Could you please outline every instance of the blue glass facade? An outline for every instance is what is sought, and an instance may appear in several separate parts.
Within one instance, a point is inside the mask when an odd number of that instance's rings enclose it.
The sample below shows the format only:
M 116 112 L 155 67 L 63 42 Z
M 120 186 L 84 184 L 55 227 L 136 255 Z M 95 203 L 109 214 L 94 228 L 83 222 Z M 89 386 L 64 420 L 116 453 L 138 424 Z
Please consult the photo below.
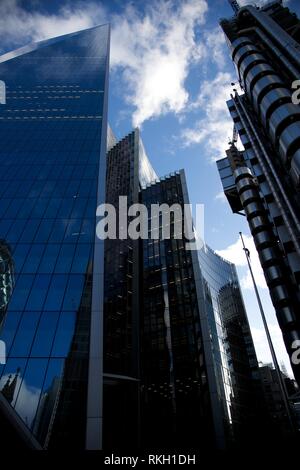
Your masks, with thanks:
M 95 267 L 93 260 L 97 255 L 97 276 L 103 263 L 103 246 L 95 240 L 96 206 L 104 200 L 107 117 L 107 79 L 109 36 L 109 27 L 105 25 L 42 42 L 0 58 L 0 76 L 6 85 L 6 105 L 0 107 L 0 233 L 1 287 L 1 315 L 2 323 L 0 339 L 6 342 L 8 356 L 6 365 L 1 365 L 0 390 L 42 446 L 77 444 L 84 447 L 87 406 L 87 387 L 89 363 L 91 312 L 99 312 L 99 308 L 93 308 L 92 298 L 100 296 L 101 283 L 95 287 Z M 6 301 L 2 301 L 5 289 Z

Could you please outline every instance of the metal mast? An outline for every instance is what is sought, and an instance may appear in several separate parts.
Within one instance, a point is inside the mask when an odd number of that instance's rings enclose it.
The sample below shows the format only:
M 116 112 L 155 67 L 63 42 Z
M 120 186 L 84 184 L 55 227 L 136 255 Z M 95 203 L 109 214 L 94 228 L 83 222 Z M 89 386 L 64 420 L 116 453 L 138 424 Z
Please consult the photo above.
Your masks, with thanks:
M 241 232 L 239 232 L 245 254 L 247 261 L 248 266 L 251 276 L 257 300 L 263 323 L 268 342 L 269 347 L 274 367 L 276 371 L 285 409 L 290 426 L 292 432 L 296 431 L 295 430 L 294 424 L 287 393 L 286 389 L 279 366 L 273 344 L 266 319 L 262 304 L 253 273 L 250 261 L 250 252 L 246 247 L 244 241 L 243 236 Z

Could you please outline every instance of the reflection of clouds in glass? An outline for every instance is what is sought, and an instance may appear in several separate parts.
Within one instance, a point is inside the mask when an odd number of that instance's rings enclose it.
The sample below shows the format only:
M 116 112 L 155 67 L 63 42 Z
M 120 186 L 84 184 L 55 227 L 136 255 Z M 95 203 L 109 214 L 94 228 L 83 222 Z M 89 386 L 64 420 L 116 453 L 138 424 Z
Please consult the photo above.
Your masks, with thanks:
M 103 61 L 106 61 L 107 51 L 107 42 L 108 26 L 99 26 L 80 33 L 77 39 L 78 32 L 43 41 L 20 48 L 16 50 L 0 56 L 0 63 L 19 57 L 18 62 L 18 66 L 25 70 L 23 75 L 30 77 L 36 70 L 32 65 L 37 65 L 38 71 L 36 78 L 37 82 L 47 82 L 55 80 L 62 81 L 70 83 L 76 77 L 75 81 L 83 79 L 87 80 L 90 74 L 93 77 L 96 71 L 100 73 L 103 68 Z M 10 79 L 13 75 L 17 79 L 20 74 L 20 68 L 17 73 L 10 69 Z M 5 63 L 0 69 L 1 75 L 5 75 Z M 67 35 L 69 39 L 68 44 L 63 41 Z
M 32 426 L 38 404 L 41 391 L 41 389 L 28 385 L 24 379 L 22 383 L 22 377 L 17 377 L 15 391 L 14 390 L 13 400 L 11 404 L 22 419 L 29 428 Z M 0 390 L 9 379 L 9 374 L 2 377 L 0 384 Z
M 146 153 L 143 143 L 141 139 L 139 139 L 139 177 L 140 183 L 143 187 L 152 182 L 158 179 L 158 177 L 151 164 Z
M 6 311 L 7 306 L 11 297 L 14 287 L 14 264 L 10 248 L 8 244 L 4 240 L 0 240 L 0 329 L 1 329 L 4 318 Z

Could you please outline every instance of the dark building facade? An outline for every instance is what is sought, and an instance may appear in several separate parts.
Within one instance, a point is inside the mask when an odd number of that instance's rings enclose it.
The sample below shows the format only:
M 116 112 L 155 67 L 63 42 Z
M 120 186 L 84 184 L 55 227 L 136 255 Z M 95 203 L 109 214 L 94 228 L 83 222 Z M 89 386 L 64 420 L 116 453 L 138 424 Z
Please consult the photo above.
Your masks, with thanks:
M 116 239 L 105 239 L 104 316 L 104 424 L 105 433 L 104 445 L 111 447 L 126 447 L 139 445 L 140 441 L 140 303 L 141 296 L 140 287 L 140 240 L 133 240 L 127 237 L 127 232 L 129 220 L 117 225 Z M 129 206 L 139 203 L 140 188 L 157 177 L 146 155 L 139 131 L 135 130 L 118 142 L 112 142 L 107 155 L 107 170 L 106 203 L 112 205 L 118 213 L 123 215 L 128 213 Z M 124 199 L 119 201 L 120 196 Z
M 261 395 L 257 382 L 257 360 L 234 266 L 222 259 L 206 246 L 199 253 L 189 249 L 185 239 L 175 239 L 176 216 L 184 225 L 184 211 L 179 215 L 170 213 L 170 238 L 163 238 L 163 213 L 159 214 L 159 231 L 154 237 L 152 206 L 156 205 L 170 207 L 177 203 L 182 209 L 189 203 L 184 171 L 180 171 L 164 178 L 158 178 L 146 155 L 138 129 L 111 146 L 107 155 L 107 173 L 106 202 L 122 213 L 126 213 L 132 204 L 142 204 L 147 210 L 147 232 L 144 239 L 131 240 L 126 233 L 132 217 L 118 221 L 116 239 L 105 239 L 104 349 L 104 442 L 107 447 L 119 448 L 137 445 L 150 448 L 185 447 L 201 448 L 214 447 L 224 448 L 245 441 L 253 429 L 254 420 L 260 420 Z
M 7 345 L 7 362 L 0 365 L 0 412 L 2 445 L 16 442 L 37 449 L 85 449 L 181 446 L 199 448 L 215 447 L 223 448 L 239 441 L 247 424 L 251 430 L 252 409 L 256 407 L 257 395 L 249 380 L 255 375 L 256 359 L 234 268 L 207 248 L 202 254 L 188 248 L 185 239 L 175 239 L 173 230 L 176 219 L 171 216 L 171 238 L 129 239 L 126 231 L 132 218 L 119 222 L 117 238 L 102 240 L 96 236 L 97 209 L 105 201 L 123 214 L 134 204 L 143 203 L 148 208 L 153 204 L 188 204 L 187 188 L 183 171 L 159 180 L 148 159 L 137 129 L 117 143 L 107 123 L 107 106 L 109 27 L 105 25 L 33 45 L 0 57 L 0 75 L 6 84 L 6 105 L 1 107 L 0 192 L 1 340 Z M 217 265 L 218 278 L 213 281 L 209 276 Z
M 258 366 L 250 330 L 234 266 L 221 258 L 205 245 L 199 251 L 189 250 L 185 239 L 176 239 L 174 230 L 177 214 L 170 218 L 171 233 L 170 239 L 153 238 L 150 225 L 149 238 L 143 241 L 143 266 L 141 342 L 142 424 L 148 445 L 158 446 L 160 442 L 170 446 L 214 447 L 224 448 L 245 444 L 257 428 L 258 422 L 262 423 L 262 397 L 258 376 Z M 150 212 L 152 204 L 183 205 L 189 203 L 184 171 L 181 171 L 153 183 L 141 191 L 141 200 Z
M 263 403 L 259 378 L 256 354 L 235 266 L 222 258 L 206 245 L 199 252 L 199 261 L 204 283 L 204 298 L 209 327 L 213 357 L 213 369 L 218 385 L 216 390 L 217 398 L 223 418 L 224 427 L 229 439 L 243 443 L 250 442 L 253 437 L 253 433 L 257 432 L 257 418 L 259 413 L 262 424 L 267 415 L 263 410 Z
M 290 429 L 288 418 L 286 414 L 286 411 L 278 378 L 278 375 L 272 364 L 261 364 L 259 368 L 259 375 L 262 385 L 265 402 L 274 430 L 274 433 L 278 436 L 284 436 L 289 435 Z M 294 381 L 281 371 L 280 372 L 285 383 L 295 422 L 297 421 L 297 414 L 295 408 L 295 402 L 299 401 L 299 396 L 297 401 L 296 398 L 298 391 Z
M 207 375 L 203 336 L 199 312 L 203 309 L 201 287 L 201 280 L 196 278 L 197 261 L 195 253 L 186 249 L 185 239 L 174 239 L 175 215 L 170 218 L 170 239 L 163 239 L 161 235 L 162 229 L 162 220 L 160 220 L 160 232 L 158 240 L 153 238 L 150 223 L 148 228 L 150 237 L 143 241 L 142 254 L 142 268 L 143 272 L 141 308 L 142 313 L 141 326 L 142 331 L 141 346 L 142 419 L 143 437 L 148 446 L 159 447 L 162 442 L 165 447 L 204 447 L 212 445 L 214 431 L 210 395 Z M 184 173 L 181 172 L 155 182 L 141 191 L 141 200 L 151 214 L 152 204 L 183 205 L 186 201 Z
M 109 27 L 105 25 L 38 43 L 0 57 L 0 75 L 6 86 L 6 104 L 0 107 L 0 164 L 1 192 L 0 196 L 1 322 L 0 339 L 6 343 L 7 363 L 0 366 L 1 409 L 4 415 L 12 417 L 20 436 L 34 444 L 35 448 L 97 448 L 101 447 L 102 399 L 102 338 L 103 244 L 95 238 L 96 208 L 105 198 L 105 188 Z M 1 438 L 3 444 L 7 436 L 6 428 L 1 425 Z
M 300 118 L 299 105 L 294 102 L 292 83 L 300 77 L 299 28 L 299 19 L 278 1 L 271 2 L 260 8 L 252 6 L 239 7 L 238 2 L 234 2 L 235 17 L 221 21 L 221 26 L 225 34 L 238 75 L 239 82 L 243 90 L 243 95 L 235 91 L 227 104 L 234 123 L 235 132 L 239 134 L 244 150 L 239 152 L 235 144 L 237 134 L 234 138 L 225 158 L 217 162 L 225 193 L 233 211 L 237 213 L 243 211 L 247 218 L 261 262 L 287 350 L 290 358 L 294 351 L 293 347 L 300 338 L 300 317 L 299 313 L 300 297 L 299 285 L 300 281 L 300 200 L 299 196 L 300 154 Z M 300 365 L 292 364 L 296 380 L 300 382 Z

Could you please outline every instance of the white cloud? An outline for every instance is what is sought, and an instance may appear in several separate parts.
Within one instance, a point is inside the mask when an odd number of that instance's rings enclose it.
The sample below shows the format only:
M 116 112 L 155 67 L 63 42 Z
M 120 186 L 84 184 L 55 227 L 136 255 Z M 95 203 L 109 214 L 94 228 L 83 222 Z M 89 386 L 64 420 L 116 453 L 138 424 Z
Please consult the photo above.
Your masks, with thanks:
M 231 83 L 233 79 L 229 73 L 219 72 L 213 80 L 204 81 L 201 85 L 199 94 L 197 100 L 192 104 L 192 108 L 196 108 L 202 111 L 204 116 L 196 122 L 195 126 L 191 128 L 187 128 L 182 131 L 182 140 L 186 146 L 193 144 L 203 144 L 206 149 L 206 154 L 213 160 L 224 157 L 225 151 L 228 147 L 228 141 L 232 134 L 233 123 L 228 111 L 226 103 L 230 97 L 232 90 Z
M 215 195 L 215 199 L 216 201 L 220 201 L 225 203 L 227 201 L 224 191 L 221 191 Z
M 215 63 L 219 68 L 223 68 L 225 66 L 226 60 L 228 56 L 228 48 L 226 43 L 224 34 L 220 27 L 217 27 L 208 31 L 204 31 L 203 35 L 206 46 L 205 51 L 206 58 L 211 62 Z
M 12 404 L 15 408 L 18 413 L 22 418 L 28 427 L 31 426 L 34 419 L 40 396 L 41 390 L 33 386 L 28 385 L 25 380 L 25 378 L 22 382 L 22 377 L 18 375 L 13 399 Z M 14 378 L 7 374 L 1 378 L 0 385 L 0 391 L 8 380 Z
M 188 0 L 178 3 L 172 0 L 166 2 L 159 0 L 147 6 L 143 17 L 131 7 L 127 8 L 123 16 L 114 17 L 113 22 L 112 45 L 112 53 L 111 62 L 113 67 L 123 67 L 122 76 L 128 87 L 127 102 L 134 106 L 133 121 L 134 126 L 139 126 L 146 120 L 170 112 L 179 113 L 185 109 L 189 97 L 185 85 L 191 63 L 197 62 L 202 56 L 204 49 L 197 44 L 195 37 L 195 27 L 203 22 L 208 7 L 206 0 Z
M 83 2 L 77 2 L 75 6 L 70 3 L 66 3 L 58 10 L 56 14 L 44 14 L 37 10 L 30 11 L 23 8 L 19 0 L 2 0 L 0 3 L 0 32 L 1 41 L 15 46 L 24 45 L 29 42 L 36 41 L 73 32 L 82 29 L 104 22 L 107 14 L 101 5 L 92 1 Z
M 112 25 L 111 64 L 113 69 L 119 68 L 127 93 L 125 100 L 134 107 L 132 120 L 134 126 L 139 126 L 146 120 L 171 112 L 177 114 L 185 109 L 189 96 L 185 86 L 185 81 L 188 75 L 190 65 L 198 61 L 204 55 L 205 49 L 202 44 L 198 44 L 195 37 L 195 28 L 203 23 L 208 7 L 206 0 L 186 0 L 179 2 L 175 0 L 156 0 L 146 6 L 143 15 L 130 2 L 121 14 L 108 15 L 104 7 L 94 1 L 77 2 L 73 4 L 66 1 L 55 14 L 45 14 L 38 10 L 29 11 L 22 7 L 20 0 L 1 0 L 0 5 L 0 39 L 11 47 L 68 33 L 110 21 Z M 208 40 L 212 47 L 217 60 L 219 60 L 218 41 L 208 35 Z
M 292 369 L 290 363 L 285 347 L 283 340 L 281 331 L 277 323 L 268 323 L 269 330 L 271 335 L 273 344 L 280 367 L 283 362 L 286 367 L 289 374 L 293 375 Z M 268 344 L 265 332 L 263 328 L 251 327 L 251 330 L 258 360 L 264 363 L 271 363 L 272 361 L 271 353 Z
M 255 280 L 258 286 L 263 289 L 267 289 L 267 285 L 264 276 L 263 272 L 253 239 L 251 236 L 244 235 L 243 238 L 244 238 L 245 246 L 249 249 L 250 253 L 250 257 L 252 269 L 254 274 Z M 216 250 L 217 254 L 218 254 L 227 260 L 233 263 L 238 267 L 247 267 L 247 262 L 240 238 L 238 238 L 236 242 L 226 248 L 222 250 Z M 241 287 L 245 289 L 253 289 L 253 285 L 250 273 L 248 269 L 241 279 Z

